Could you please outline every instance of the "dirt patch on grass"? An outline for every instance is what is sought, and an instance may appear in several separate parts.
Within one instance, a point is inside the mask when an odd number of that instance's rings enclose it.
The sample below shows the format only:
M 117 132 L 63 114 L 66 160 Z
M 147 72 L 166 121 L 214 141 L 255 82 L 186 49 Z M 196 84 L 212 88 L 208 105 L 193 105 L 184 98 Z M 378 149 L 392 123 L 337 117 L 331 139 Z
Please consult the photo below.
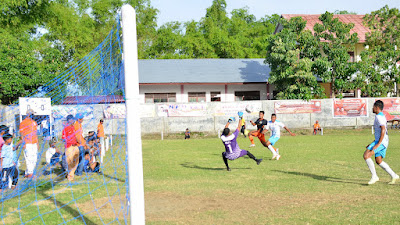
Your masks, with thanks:
M 108 221 L 117 219 L 117 217 L 120 221 L 124 221 L 124 215 L 126 208 L 126 197 L 123 195 L 116 195 L 109 197 L 105 197 L 92 200 L 89 200 L 84 203 L 78 203 L 77 205 L 81 211 L 89 217 L 100 217 L 104 220 Z
M 224 192 L 216 192 L 214 196 L 208 197 L 192 195 L 186 196 L 170 192 L 156 192 L 146 193 L 145 197 L 146 203 L 146 221 L 151 222 L 167 222 L 179 224 L 205 224 L 204 221 L 208 224 L 257 224 L 261 221 L 256 218 L 272 217 L 284 219 L 290 217 L 292 212 L 323 207 L 328 204 L 335 203 L 345 203 L 346 205 L 359 204 L 359 200 L 357 196 L 343 194 L 339 195 L 335 194 L 314 193 L 306 194 L 296 194 L 282 195 L 270 194 L 260 197 L 256 197 L 246 196 L 245 194 L 239 195 L 230 194 L 230 191 Z M 255 220 L 248 220 L 253 217 Z

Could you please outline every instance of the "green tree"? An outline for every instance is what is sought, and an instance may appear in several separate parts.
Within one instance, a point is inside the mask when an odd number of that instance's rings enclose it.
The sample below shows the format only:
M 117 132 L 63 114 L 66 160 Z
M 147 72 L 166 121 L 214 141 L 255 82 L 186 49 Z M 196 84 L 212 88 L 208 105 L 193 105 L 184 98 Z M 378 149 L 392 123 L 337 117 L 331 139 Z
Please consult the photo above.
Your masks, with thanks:
M 232 16 L 228 25 L 229 38 L 235 43 L 236 47 L 236 51 L 231 55 L 235 58 L 261 58 L 265 56 L 268 42 L 267 37 L 273 33 L 277 24 L 271 23 L 272 18 L 280 17 L 278 15 L 274 15 L 271 17 L 264 17 L 257 21 L 254 15 L 250 14 L 247 7 L 239 9 L 236 9 L 231 12 Z
M 168 59 L 177 58 L 181 58 L 181 41 L 182 43 L 181 24 L 178 22 L 170 22 L 161 26 L 156 32 L 156 36 L 150 48 L 150 56 L 154 58 Z
M 358 63 L 360 72 L 365 78 L 367 82 L 365 87 L 363 90 L 364 94 L 370 96 L 387 96 L 388 93 L 395 91 L 399 96 L 399 91 L 394 89 L 394 85 L 395 83 L 399 84 L 400 82 L 398 62 L 400 61 L 400 37 L 399 33 L 400 25 L 400 11 L 396 8 L 390 8 L 387 6 L 386 6 L 369 14 L 365 15 L 364 20 L 365 24 L 369 27 L 370 33 L 366 35 L 366 43 L 368 47 L 361 53 L 362 60 Z
M 350 34 L 350 30 L 355 26 L 351 23 L 348 24 L 340 22 L 338 18 L 334 18 L 332 13 L 326 12 L 319 17 L 319 20 L 323 23 L 316 23 L 314 26 L 315 36 L 317 39 L 319 47 L 323 54 L 315 59 L 314 69 L 319 76 L 326 82 L 331 82 L 331 97 L 335 97 L 335 95 L 341 96 L 342 92 L 357 88 L 359 82 L 353 82 L 357 68 L 356 64 L 349 61 L 350 55 L 347 53 L 354 50 L 355 45 L 358 41 L 357 33 Z
M 27 35 L 17 38 L 4 29 L 0 29 L 0 33 L 2 40 L 0 43 L 0 76 L 1 80 L 0 97 L 2 104 L 11 104 L 16 98 L 16 96 L 23 96 L 28 94 L 30 89 L 38 87 L 38 83 L 41 83 L 41 79 L 42 74 L 40 72 L 37 64 L 35 63 L 36 59 L 33 50 L 34 49 L 32 44 L 29 40 L 29 36 Z
M 357 13 L 345 10 L 336 10 L 335 9 L 334 14 L 351 14 L 356 15 Z
M 0 18 L 0 37 L 1 41 L 0 78 L 1 82 L 0 91 L 0 98 L 2 102 L 8 104 L 23 96 L 35 91 L 38 87 L 50 82 L 53 78 L 94 49 L 108 34 L 111 28 L 115 24 L 117 12 L 123 4 L 128 3 L 135 7 L 137 14 L 137 21 L 139 57 L 146 57 L 156 32 L 156 16 L 158 11 L 150 6 L 150 0 L 29 0 L 0 1 L 0 7 L 2 14 Z
M 216 55 L 220 58 L 233 58 L 232 54 L 232 47 L 233 49 L 237 46 L 229 40 L 228 28 L 227 25 L 229 21 L 226 10 L 226 0 L 213 0 L 212 5 L 207 9 L 205 17 L 201 21 L 201 29 L 207 42 L 212 46 Z
M 185 23 L 185 33 L 182 39 L 181 53 L 188 58 L 216 58 L 217 56 L 215 53 L 214 49 L 211 45 L 206 39 L 200 27 L 200 23 L 193 21 Z
M 283 30 L 277 34 L 268 38 L 269 43 L 267 49 L 267 54 L 265 62 L 268 63 L 271 69 L 269 82 L 274 84 L 278 99 L 298 99 L 309 100 L 313 98 L 319 98 L 324 96 L 322 87 L 318 84 L 317 79 L 313 73 L 314 58 L 321 55 L 319 50 L 317 41 L 312 34 L 311 31 L 305 30 L 306 21 L 305 21 L 300 17 L 295 17 L 287 21 L 282 19 Z

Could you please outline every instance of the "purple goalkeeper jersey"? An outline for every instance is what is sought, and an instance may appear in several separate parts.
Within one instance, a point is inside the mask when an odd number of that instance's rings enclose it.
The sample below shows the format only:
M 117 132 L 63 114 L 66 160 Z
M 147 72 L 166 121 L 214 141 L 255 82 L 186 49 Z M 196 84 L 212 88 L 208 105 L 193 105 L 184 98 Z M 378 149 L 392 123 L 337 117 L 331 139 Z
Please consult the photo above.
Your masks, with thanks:
M 223 135 L 220 137 L 225 147 L 226 151 L 226 153 L 230 154 L 232 153 L 241 152 L 241 150 L 238 145 L 236 140 L 239 133 L 239 131 L 237 128 L 236 131 L 232 134 L 228 136 L 225 136 Z

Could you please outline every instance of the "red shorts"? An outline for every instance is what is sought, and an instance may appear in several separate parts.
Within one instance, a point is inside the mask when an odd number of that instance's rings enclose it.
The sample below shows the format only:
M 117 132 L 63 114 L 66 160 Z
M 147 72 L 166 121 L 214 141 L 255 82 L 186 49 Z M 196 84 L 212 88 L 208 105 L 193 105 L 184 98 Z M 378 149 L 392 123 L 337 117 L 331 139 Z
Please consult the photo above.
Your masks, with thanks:
M 252 132 L 252 135 L 258 137 L 258 139 L 262 142 L 266 142 L 265 136 L 264 133 L 257 131 L 256 132 Z

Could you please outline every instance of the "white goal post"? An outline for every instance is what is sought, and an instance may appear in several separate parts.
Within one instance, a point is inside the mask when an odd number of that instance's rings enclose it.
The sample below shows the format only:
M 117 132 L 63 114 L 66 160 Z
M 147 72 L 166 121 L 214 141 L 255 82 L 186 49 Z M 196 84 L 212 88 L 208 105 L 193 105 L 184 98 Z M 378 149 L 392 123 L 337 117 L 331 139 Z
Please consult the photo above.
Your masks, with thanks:
M 130 208 L 130 223 L 137 225 L 145 225 L 144 194 L 143 172 L 142 151 L 141 133 L 140 120 L 139 82 L 138 65 L 137 37 L 136 24 L 136 14 L 134 8 L 129 5 L 124 5 L 122 8 L 122 25 L 123 47 L 123 56 L 125 80 L 125 92 L 126 114 L 126 136 L 127 144 L 128 166 L 129 191 L 128 204 Z

